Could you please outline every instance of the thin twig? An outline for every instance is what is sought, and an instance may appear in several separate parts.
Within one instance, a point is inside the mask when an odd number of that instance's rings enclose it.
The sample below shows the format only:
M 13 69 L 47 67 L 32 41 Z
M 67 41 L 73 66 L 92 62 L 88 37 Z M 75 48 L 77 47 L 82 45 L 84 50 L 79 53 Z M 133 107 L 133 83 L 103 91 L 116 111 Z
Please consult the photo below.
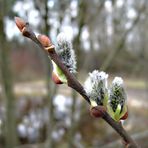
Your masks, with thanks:
M 144 130 L 144 131 L 136 133 L 135 133 L 132 135 L 131 136 L 132 138 L 139 141 L 143 139 L 144 138 L 148 137 L 148 130 Z M 101 148 L 112 148 L 119 147 L 119 144 L 121 144 L 120 140 L 117 140 L 110 143 L 102 145 L 104 146 L 98 146 Z
M 24 27 L 21 32 L 24 36 L 29 38 L 33 41 L 43 50 L 47 52 L 51 59 L 52 60 L 56 63 L 63 72 L 64 73 L 66 77 L 68 82 L 68 86 L 72 88 L 78 92 L 86 101 L 90 104 L 89 98 L 86 93 L 83 87 L 78 81 L 74 75 L 70 73 L 66 66 L 64 65 L 55 51 L 55 49 L 51 50 L 51 49 L 49 50 L 43 46 L 42 45 L 40 41 L 37 38 L 33 31 L 30 29 L 29 24 L 30 23 L 26 23 Z M 128 146 L 128 148 L 137 148 L 139 147 L 136 143 L 128 134 L 124 129 L 120 123 L 114 121 L 106 111 L 100 109 L 102 108 L 98 106 L 98 107 L 95 108 L 102 113 L 102 118 L 117 132 Z

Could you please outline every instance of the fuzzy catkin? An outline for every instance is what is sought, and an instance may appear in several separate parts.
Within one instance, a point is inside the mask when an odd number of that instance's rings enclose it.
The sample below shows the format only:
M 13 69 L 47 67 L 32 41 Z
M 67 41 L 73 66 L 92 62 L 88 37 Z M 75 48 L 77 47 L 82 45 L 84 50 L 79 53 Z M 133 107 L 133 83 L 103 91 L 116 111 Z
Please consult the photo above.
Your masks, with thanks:
M 64 65 L 68 68 L 71 73 L 76 73 L 76 58 L 74 50 L 72 46 L 72 44 L 70 40 L 66 37 L 64 33 L 60 33 L 57 37 L 57 41 L 58 47 L 57 45 L 56 51 Z
M 85 90 L 90 99 L 91 100 L 95 101 L 97 105 L 103 105 L 103 101 L 105 98 L 105 96 L 107 92 L 107 82 L 108 74 L 106 74 L 106 73 L 102 71 L 103 72 L 100 72 L 96 70 L 95 70 L 91 73 L 89 73 L 89 76 L 85 82 L 84 87 Z
M 118 77 L 115 77 L 115 78 L 112 83 L 112 84 L 110 91 L 110 95 L 109 100 L 110 105 L 115 113 L 116 110 L 119 103 L 121 107 L 121 113 L 123 109 L 123 105 L 124 106 L 126 100 L 126 96 L 123 86 L 123 82 L 122 78 Z

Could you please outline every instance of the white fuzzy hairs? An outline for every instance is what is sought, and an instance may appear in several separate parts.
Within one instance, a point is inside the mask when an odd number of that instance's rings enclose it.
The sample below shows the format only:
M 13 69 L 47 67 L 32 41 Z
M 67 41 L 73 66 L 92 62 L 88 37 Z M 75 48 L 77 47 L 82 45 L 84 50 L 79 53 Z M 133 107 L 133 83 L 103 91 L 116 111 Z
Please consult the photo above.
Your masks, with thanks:
M 76 73 L 76 58 L 74 50 L 72 46 L 72 43 L 71 42 L 63 32 L 61 33 L 59 33 L 57 37 L 57 41 L 58 47 L 57 45 L 56 51 L 64 65 L 68 68 L 71 73 Z
M 99 70 L 95 70 L 91 73 L 89 73 L 89 77 L 87 79 L 84 84 L 84 88 L 87 94 L 91 100 L 96 101 L 96 102 L 98 105 L 102 105 L 105 93 L 106 93 L 107 87 L 107 82 L 108 74 L 106 74 L 106 73 L 102 71 L 102 72 L 97 71 Z

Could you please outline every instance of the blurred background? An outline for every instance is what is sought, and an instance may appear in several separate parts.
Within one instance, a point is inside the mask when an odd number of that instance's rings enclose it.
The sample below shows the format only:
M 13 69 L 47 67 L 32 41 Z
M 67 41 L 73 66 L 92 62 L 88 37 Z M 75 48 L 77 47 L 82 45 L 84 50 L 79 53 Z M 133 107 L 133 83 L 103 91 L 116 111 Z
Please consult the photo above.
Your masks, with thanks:
M 30 24 L 35 32 L 49 35 L 54 44 L 58 32 L 64 32 L 72 42 L 77 56 L 78 68 L 77 78 L 83 85 L 88 73 L 95 69 L 106 71 L 109 75 L 109 81 L 111 82 L 115 76 L 119 76 L 123 78 L 125 83 L 125 87 L 127 91 L 129 115 L 128 119 L 123 123 L 125 128 L 132 137 L 144 148 L 148 147 L 148 62 L 148 0 L 93 0 L 89 1 L 81 0 L 0 0 L 0 148 L 78 148 L 118 148 L 122 147 L 120 138 L 114 130 L 101 119 L 96 120 L 90 116 L 88 104 L 76 93 L 71 89 L 64 85 L 59 86 L 55 86 L 51 79 L 51 72 L 52 68 L 49 58 L 32 42 L 21 35 L 14 22 L 14 16 L 18 16 L 30 22 Z

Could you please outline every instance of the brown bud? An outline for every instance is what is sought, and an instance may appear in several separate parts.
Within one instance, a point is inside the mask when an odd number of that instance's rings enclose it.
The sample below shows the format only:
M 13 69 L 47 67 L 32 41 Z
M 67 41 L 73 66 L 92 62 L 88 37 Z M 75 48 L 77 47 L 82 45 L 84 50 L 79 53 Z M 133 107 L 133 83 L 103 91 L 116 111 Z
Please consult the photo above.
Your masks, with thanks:
M 26 26 L 26 22 L 22 19 L 18 17 L 15 17 L 15 22 L 20 31 L 22 32 L 25 26 Z
M 104 117 L 102 116 L 105 114 L 103 114 L 106 110 L 104 106 L 95 106 L 97 107 L 92 107 L 90 110 L 91 117 L 92 116 L 96 118 Z
M 53 71 L 52 74 L 52 79 L 55 83 L 56 84 L 63 84 L 63 83 Z
M 119 119 L 122 120 L 126 120 L 128 116 L 128 112 L 127 112 Z
M 54 48 L 54 46 L 49 38 L 50 37 L 48 37 L 45 35 L 38 35 L 38 39 L 43 46 L 44 46 L 46 50 L 53 50 Z

